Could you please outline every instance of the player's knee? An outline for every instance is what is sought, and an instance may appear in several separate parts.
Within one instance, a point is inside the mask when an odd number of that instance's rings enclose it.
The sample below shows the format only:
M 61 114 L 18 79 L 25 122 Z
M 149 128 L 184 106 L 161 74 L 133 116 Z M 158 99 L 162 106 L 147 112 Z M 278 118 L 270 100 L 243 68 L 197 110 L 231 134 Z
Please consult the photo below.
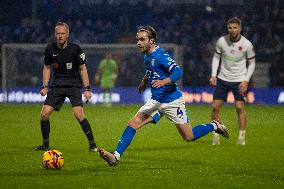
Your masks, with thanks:
M 128 121 L 128 125 L 132 126 L 130 127 L 135 127 L 137 125 L 135 121 L 133 120 L 135 119 L 132 119 Z
M 74 115 L 78 122 L 79 121 L 80 122 L 85 119 L 85 116 L 82 114 L 74 114 Z
M 49 119 L 50 115 L 50 113 L 48 112 L 42 111 L 40 115 L 41 120 L 43 121 L 47 121 Z
M 73 112 L 76 119 L 80 122 L 85 119 L 85 115 L 83 109 L 84 108 L 78 107 L 74 108 L 73 107 Z
M 130 121 L 129 119 L 128 125 L 129 125 L 133 128 L 138 128 L 141 123 L 140 119 L 134 117 L 134 119 L 133 117 Z
M 212 106 L 213 112 L 219 112 L 220 108 L 219 106 L 213 103 Z
M 190 142 L 194 140 L 194 136 L 188 135 L 187 136 L 183 136 L 183 139 L 188 142 Z
M 244 108 L 240 107 L 236 107 L 236 111 L 238 115 L 239 114 L 245 113 L 245 112 Z

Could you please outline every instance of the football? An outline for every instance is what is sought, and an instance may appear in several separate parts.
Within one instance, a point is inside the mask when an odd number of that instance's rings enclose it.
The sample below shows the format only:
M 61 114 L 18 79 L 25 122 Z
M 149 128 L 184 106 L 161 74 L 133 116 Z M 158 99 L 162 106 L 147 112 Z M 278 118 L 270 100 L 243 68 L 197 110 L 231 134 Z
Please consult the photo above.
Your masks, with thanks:
M 42 166 L 47 169 L 56 170 L 57 170 L 61 169 L 64 165 L 64 159 L 63 155 L 60 151 L 56 150 L 49 150 L 45 152 L 42 157 Z

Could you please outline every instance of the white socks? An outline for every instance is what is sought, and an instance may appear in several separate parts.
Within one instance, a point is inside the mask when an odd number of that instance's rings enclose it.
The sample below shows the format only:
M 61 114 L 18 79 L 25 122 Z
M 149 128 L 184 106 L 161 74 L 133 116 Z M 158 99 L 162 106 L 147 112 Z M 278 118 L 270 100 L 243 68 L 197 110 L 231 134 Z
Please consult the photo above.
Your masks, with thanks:
M 246 130 L 239 130 L 239 138 L 245 138 Z
M 119 162 L 120 156 L 120 154 L 116 151 L 115 150 L 114 155 Z

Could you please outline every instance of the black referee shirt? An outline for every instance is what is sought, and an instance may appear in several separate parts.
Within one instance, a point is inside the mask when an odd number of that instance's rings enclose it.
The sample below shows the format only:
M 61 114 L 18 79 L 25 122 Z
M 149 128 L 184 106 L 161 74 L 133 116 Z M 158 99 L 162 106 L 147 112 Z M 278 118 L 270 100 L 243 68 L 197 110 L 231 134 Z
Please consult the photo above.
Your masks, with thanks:
M 82 50 L 78 45 L 68 42 L 66 48 L 62 49 L 58 48 L 56 43 L 52 43 L 47 46 L 45 50 L 44 57 L 44 64 L 47 65 L 51 65 L 54 74 L 54 78 L 50 86 L 53 87 L 82 87 L 82 81 L 80 73 L 80 65 L 85 64 L 86 60 L 85 59 L 85 55 Z

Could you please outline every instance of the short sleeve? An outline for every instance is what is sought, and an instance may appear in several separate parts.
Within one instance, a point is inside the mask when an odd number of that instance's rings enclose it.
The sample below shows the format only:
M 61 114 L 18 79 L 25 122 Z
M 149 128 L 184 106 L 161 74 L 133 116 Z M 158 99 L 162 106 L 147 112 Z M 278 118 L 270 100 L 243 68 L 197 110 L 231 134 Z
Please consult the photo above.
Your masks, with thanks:
M 44 55 L 44 64 L 47 65 L 51 65 L 52 62 L 50 54 L 48 50 L 48 46 L 45 50 Z
M 76 61 L 77 61 L 79 65 L 85 64 L 86 60 L 86 58 L 85 54 L 81 48 L 80 46 L 76 45 L 77 46 L 76 51 Z

